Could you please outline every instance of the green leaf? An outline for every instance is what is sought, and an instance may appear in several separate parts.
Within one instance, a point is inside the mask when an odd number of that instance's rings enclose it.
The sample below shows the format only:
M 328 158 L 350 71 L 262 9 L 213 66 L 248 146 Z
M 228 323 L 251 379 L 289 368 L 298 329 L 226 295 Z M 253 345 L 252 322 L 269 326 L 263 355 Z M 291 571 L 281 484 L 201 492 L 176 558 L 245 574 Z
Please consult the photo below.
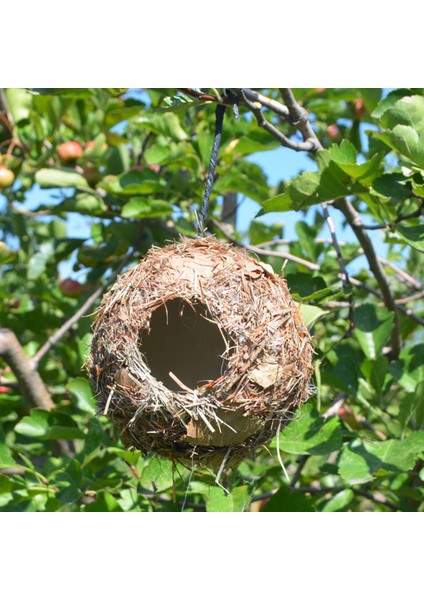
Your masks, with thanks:
M 244 512 L 248 508 L 251 498 L 247 485 L 243 486 L 239 486 L 232 489 L 230 493 L 227 494 L 221 487 L 215 487 L 211 488 L 207 497 L 206 508 L 207 512 Z
M 386 173 L 376 179 L 375 179 L 372 185 L 373 189 L 379 195 L 399 201 L 403 200 L 411 196 L 411 191 L 406 185 L 408 181 L 406 177 L 400 173 Z
M 76 95 L 77 97 L 91 95 L 91 91 L 87 88 L 24 88 L 34 95 L 69 95 L 71 96 Z
M 412 226 L 408 226 L 400 224 L 396 224 L 396 231 L 405 242 L 420 252 L 424 252 L 424 225 Z
M 385 111 L 381 117 L 381 123 L 385 130 L 382 134 L 374 134 L 387 143 L 391 147 L 410 159 L 422 168 L 424 167 L 424 97 L 417 95 L 403 97 L 392 106 Z
M 28 119 L 29 117 L 33 99 L 30 93 L 23 88 L 9 88 L 5 90 L 8 105 L 12 116 L 13 122 L 17 124 Z
M 94 216 L 103 216 L 107 209 L 106 205 L 101 197 L 93 193 L 86 193 L 78 193 L 74 196 L 70 198 L 67 198 L 62 202 L 55 206 L 54 212 L 58 213 L 67 212 L 74 212 Z
M 233 512 L 233 501 L 231 495 L 226 493 L 221 487 L 215 487 L 210 490 L 207 500 L 206 504 L 206 508 L 207 512 Z
M 299 492 L 290 489 L 286 486 L 282 486 L 271 498 L 264 506 L 261 510 L 261 512 L 314 512 L 315 509 L 311 499 L 305 495 Z
M 80 497 L 82 493 L 81 486 L 82 488 L 82 472 L 80 463 L 74 457 L 68 464 L 65 470 L 61 471 L 56 478 L 56 482 L 60 490 L 58 497 L 61 501 L 61 502 L 70 504 L 77 501 Z
M 103 90 L 113 97 L 118 97 L 124 94 L 130 88 L 102 88 L 102 90 Z
M 345 139 L 339 144 L 341 145 L 333 144 L 330 149 L 329 152 L 334 161 L 340 164 L 356 165 L 357 159 L 357 153 L 356 149 L 352 143 Z
M 98 185 L 110 193 L 120 196 L 131 196 L 151 194 L 159 191 L 163 191 L 167 188 L 165 180 L 149 169 L 141 171 L 132 170 L 109 180 L 104 180 Z
M 383 168 L 382 161 L 384 157 L 384 153 L 378 153 L 369 160 L 361 164 L 349 164 L 337 163 L 340 168 L 353 179 L 359 181 L 362 185 L 367 186 L 371 184 L 376 176 L 380 174 Z
M 95 402 L 93 394 L 92 389 L 87 379 L 80 377 L 69 380 L 66 387 L 70 391 L 73 398 L 78 408 L 83 411 L 88 413 L 93 414 L 95 407 Z
M 0 424 L 0 468 L 6 468 L 14 466 L 16 464 L 13 458 L 10 450 L 7 446 L 5 438 L 4 430 Z
M 210 101 L 206 101 L 181 94 L 182 95 L 169 96 L 165 97 L 162 102 L 161 106 L 152 109 L 156 112 L 164 112 L 190 108 L 192 106 L 199 106 L 205 104 L 210 104 Z
M 17 256 L 17 253 L 6 245 L 3 241 L 0 241 L 0 265 L 3 264 L 7 264 L 14 261 Z
M 118 124 L 137 117 L 144 112 L 144 103 L 130 99 L 122 104 L 118 102 L 113 104 L 113 106 L 108 108 L 105 114 L 105 124 L 107 128 L 111 128 Z
M 270 151 L 279 147 L 279 143 L 266 132 L 262 130 L 253 130 L 246 135 L 239 138 L 234 146 L 229 145 L 228 150 L 234 151 L 236 155 L 249 155 L 258 152 Z
M 366 191 L 365 187 L 379 171 L 383 154 L 377 155 L 367 162 L 361 165 L 356 165 L 356 149 L 345 139 L 341 146 L 334 145 L 331 150 L 322 150 L 317 153 L 319 172 L 304 172 L 293 180 L 287 187 L 286 191 L 262 202 L 262 209 L 257 216 L 272 212 L 276 212 L 292 210 L 300 210 L 319 203 Z M 336 157 L 340 164 L 333 158 Z
M 214 185 L 214 192 L 217 194 L 223 194 L 227 192 L 237 192 L 246 196 L 260 203 L 269 196 L 269 190 L 266 177 L 261 167 L 257 165 L 244 160 L 240 160 L 235 164 L 231 164 L 231 167 L 224 173 L 220 174 Z
M 110 493 L 106 491 L 97 493 L 95 501 L 88 504 L 84 507 L 84 512 L 123 512 L 123 509 L 120 505 L 115 497 Z
M 143 469 L 141 473 L 140 484 L 141 482 L 142 487 L 150 491 L 161 492 L 166 490 L 172 487 L 174 480 L 174 473 L 172 461 L 155 456 L 148 460 L 147 464 Z
M 334 389 L 344 391 L 355 396 L 358 389 L 358 380 L 360 376 L 359 365 L 359 358 L 352 346 L 347 343 L 342 343 L 335 346 L 334 353 L 330 353 L 332 365 L 322 371 L 323 379 L 327 385 Z
M 272 240 L 276 237 L 282 237 L 283 225 L 282 223 L 274 223 L 270 225 L 260 222 L 262 221 L 252 220 L 249 227 L 248 234 L 249 240 L 252 245 L 256 245 L 264 242 Z
M 330 299 L 343 296 L 343 293 L 340 289 L 340 285 L 338 284 L 333 287 L 327 287 L 325 280 L 321 277 L 314 277 L 306 273 L 289 273 L 286 278 L 293 300 L 307 303 L 313 301 L 321 301 L 324 299 Z M 310 314 L 314 317 L 314 311 Z M 319 317 L 324 316 L 319 313 Z M 315 306 L 310 308 L 316 308 Z
M 137 198 L 137 197 L 129 200 L 123 208 L 121 213 L 123 218 L 152 218 L 161 216 L 170 215 L 173 213 L 173 208 L 168 201 L 145 198 Z
M 339 474 L 348 484 L 358 484 L 370 481 L 376 476 L 384 476 L 408 471 L 414 467 L 419 453 L 424 451 L 424 431 L 412 433 L 409 437 L 402 440 L 393 439 L 382 442 L 367 442 L 356 440 L 346 445 L 342 451 L 339 463 Z
M 38 184 L 43 188 L 55 188 L 68 187 L 89 188 L 88 183 L 84 177 L 73 169 L 61 168 L 62 169 L 42 168 L 36 172 L 35 179 Z
M 384 442 L 364 442 L 360 440 L 356 440 L 345 446 L 341 454 L 339 464 L 339 473 L 343 480 L 352 485 L 371 481 L 376 476 L 382 477 L 396 473 L 402 473 L 411 470 L 416 463 L 419 453 L 424 451 L 424 431 L 416 431 L 403 440 L 388 440 Z
M 291 210 L 299 210 L 321 202 L 318 192 L 320 177 L 319 173 L 313 172 L 304 172 L 289 185 L 287 191 L 262 202 L 262 210 L 257 214 L 260 216 L 272 212 L 283 212 Z
M 332 512 L 341 511 L 347 507 L 351 503 L 355 496 L 354 492 L 350 489 L 346 489 L 339 492 L 332 497 L 323 507 L 322 512 Z
M 422 429 L 424 428 L 424 381 L 422 381 L 417 384 L 415 391 L 402 400 L 399 410 L 399 420 L 403 429 L 412 421 L 415 427 Z
M 376 360 L 366 359 L 363 361 L 360 367 L 362 373 L 370 384 L 376 391 L 379 395 L 383 391 L 386 381 L 386 376 L 388 372 L 389 361 L 386 357 L 379 356 Z
M 312 405 L 301 406 L 296 412 L 294 419 L 285 428 L 280 435 L 279 446 L 282 451 L 295 454 L 326 455 L 342 447 L 342 440 L 338 421 L 335 417 L 325 420 Z M 272 445 L 276 446 L 276 441 L 272 441 Z
M 362 350 L 367 357 L 374 360 L 380 356 L 384 346 L 388 343 L 393 326 L 393 314 L 381 307 L 377 307 L 372 304 L 365 304 L 354 310 L 354 321 L 355 325 L 354 334 L 358 340 Z
M 391 108 L 395 105 L 397 101 L 405 96 L 411 96 L 411 90 L 407 89 L 397 89 L 390 92 L 385 98 L 380 101 L 371 114 L 371 116 L 377 119 L 381 118 L 385 111 Z
M 84 434 L 77 426 L 71 417 L 63 413 L 55 412 L 51 412 L 41 409 L 32 409 L 29 416 L 24 417 L 19 421 L 15 427 L 15 431 L 20 434 L 25 436 L 44 440 L 67 439 L 84 439 Z
M 29 280 L 35 280 L 45 271 L 48 260 L 53 257 L 54 253 L 54 245 L 51 241 L 40 244 L 40 250 L 34 254 L 30 259 L 28 263 L 27 276 Z
M 424 380 L 424 363 L 422 358 L 424 355 L 424 344 L 422 343 L 413 346 L 405 347 L 401 352 L 398 360 L 392 362 L 389 366 L 389 370 L 393 376 L 404 389 L 410 393 L 415 392 L 417 385 Z
M 170 112 L 166 112 L 162 114 L 156 114 L 149 116 L 144 116 L 137 121 L 142 125 L 142 126 L 155 133 L 172 139 L 175 141 L 183 141 L 188 139 L 188 136 L 181 126 L 179 117 L 175 114 Z
M 329 311 L 324 310 L 316 306 L 305 304 L 300 304 L 300 311 L 303 319 L 305 323 L 308 328 L 312 328 L 312 327 L 316 322 L 327 314 L 329 314 Z
M 41 409 L 32 409 L 30 416 L 24 417 L 15 427 L 16 432 L 29 437 L 41 437 L 45 435 L 48 429 L 48 424 L 49 412 Z

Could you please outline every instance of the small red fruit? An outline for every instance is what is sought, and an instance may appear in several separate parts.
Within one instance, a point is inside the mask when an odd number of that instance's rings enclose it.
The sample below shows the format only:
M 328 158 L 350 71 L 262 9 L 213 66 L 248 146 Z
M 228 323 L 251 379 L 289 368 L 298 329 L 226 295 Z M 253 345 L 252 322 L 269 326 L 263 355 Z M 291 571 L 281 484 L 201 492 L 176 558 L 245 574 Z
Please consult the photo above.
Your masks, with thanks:
M 58 150 L 58 155 L 61 161 L 66 164 L 74 162 L 79 159 L 83 156 L 83 150 L 81 145 L 78 142 L 70 141 L 69 142 L 65 142 L 59 145 Z
M 333 124 L 327 127 L 327 135 L 331 138 L 335 138 L 339 136 L 340 132 L 337 126 Z
M 90 288 L 90 286 L 84 285 L 71 278 L 66 278 L 61 281 L 59 286 L 62 294 L 67 297 L 73 298 L 77 298 L 88 289 Z
M 0 189 L 5 189 L 11 186 L 15 180 L 15 176 L 13 172 L 9 169 L 4 166 L 5 165 L 0 165 Z
M 352 109 L 354 113 L 357 117 L 362 118 L 364 115 L 366 111 L 364 100 L 361 98 L 355 98 L 352 104 Z
M 5 386 L 0 386 L 0 394 L 4 393 L 8 393 L 12 390 L 9 387 Z

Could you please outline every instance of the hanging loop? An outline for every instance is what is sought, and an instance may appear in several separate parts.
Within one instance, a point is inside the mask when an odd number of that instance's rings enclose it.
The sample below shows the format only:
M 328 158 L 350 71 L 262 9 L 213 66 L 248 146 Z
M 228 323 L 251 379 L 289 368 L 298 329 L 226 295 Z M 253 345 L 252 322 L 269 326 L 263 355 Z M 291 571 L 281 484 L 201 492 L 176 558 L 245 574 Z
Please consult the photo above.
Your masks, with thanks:
M 217 162 L 218 150 L 220 145 L 224 115 L 226 109 L 226 105 L 218 104 L 215 111 L 215 129 L 214 140 L 210 160 L 204 194 L 197 225 L 198 233 L 199 237 L 205 237 L 204 222 L 206 218 L 209 206 L 210 197 L 214 181 Z

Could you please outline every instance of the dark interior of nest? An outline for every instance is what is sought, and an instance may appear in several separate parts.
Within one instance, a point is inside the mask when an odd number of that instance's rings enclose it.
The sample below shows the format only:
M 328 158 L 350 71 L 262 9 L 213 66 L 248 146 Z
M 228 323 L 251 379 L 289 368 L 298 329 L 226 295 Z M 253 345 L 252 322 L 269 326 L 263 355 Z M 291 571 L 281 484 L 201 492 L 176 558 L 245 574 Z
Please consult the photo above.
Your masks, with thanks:
M 219 378 L 226 371 L 229 343 L 228 337 L 225 333 L 213 319 L 207 307 L 202 302 L 188 302 L 180 298 L 175 298 L 163 304 L 152 313 L 149 330 L 141 330 L 140 335 L 141 349 L 151 373 L 156 380 L 160 381 L 170 390 L 174 392 L 180 392 L 188 389 L 193 390 Z

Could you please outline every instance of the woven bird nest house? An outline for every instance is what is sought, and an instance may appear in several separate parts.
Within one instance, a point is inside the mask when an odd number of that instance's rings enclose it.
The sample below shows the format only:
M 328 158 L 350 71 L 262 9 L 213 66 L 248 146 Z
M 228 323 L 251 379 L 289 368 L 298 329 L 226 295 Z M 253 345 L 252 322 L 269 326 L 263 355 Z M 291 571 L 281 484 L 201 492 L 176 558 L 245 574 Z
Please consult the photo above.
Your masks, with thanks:
M 296 407 L 308 397 L 313 355 L 310 335 L 283 279 L 274 274 L 269 266 L 252 259 L 243 251 L 213 237 L 186 240 L 161 248 L 152 248 L 138 265 L 119 277 L 112 289 L 104 297 L 95 321 L 93 341 L 87 366 L 100 411 L 113 422 L 126 446 L 139 449 L 144 453 L 155 453 L 189 466 L 195 463 L 216 468 L 236 463 L 251 454 L 291 420 Z

